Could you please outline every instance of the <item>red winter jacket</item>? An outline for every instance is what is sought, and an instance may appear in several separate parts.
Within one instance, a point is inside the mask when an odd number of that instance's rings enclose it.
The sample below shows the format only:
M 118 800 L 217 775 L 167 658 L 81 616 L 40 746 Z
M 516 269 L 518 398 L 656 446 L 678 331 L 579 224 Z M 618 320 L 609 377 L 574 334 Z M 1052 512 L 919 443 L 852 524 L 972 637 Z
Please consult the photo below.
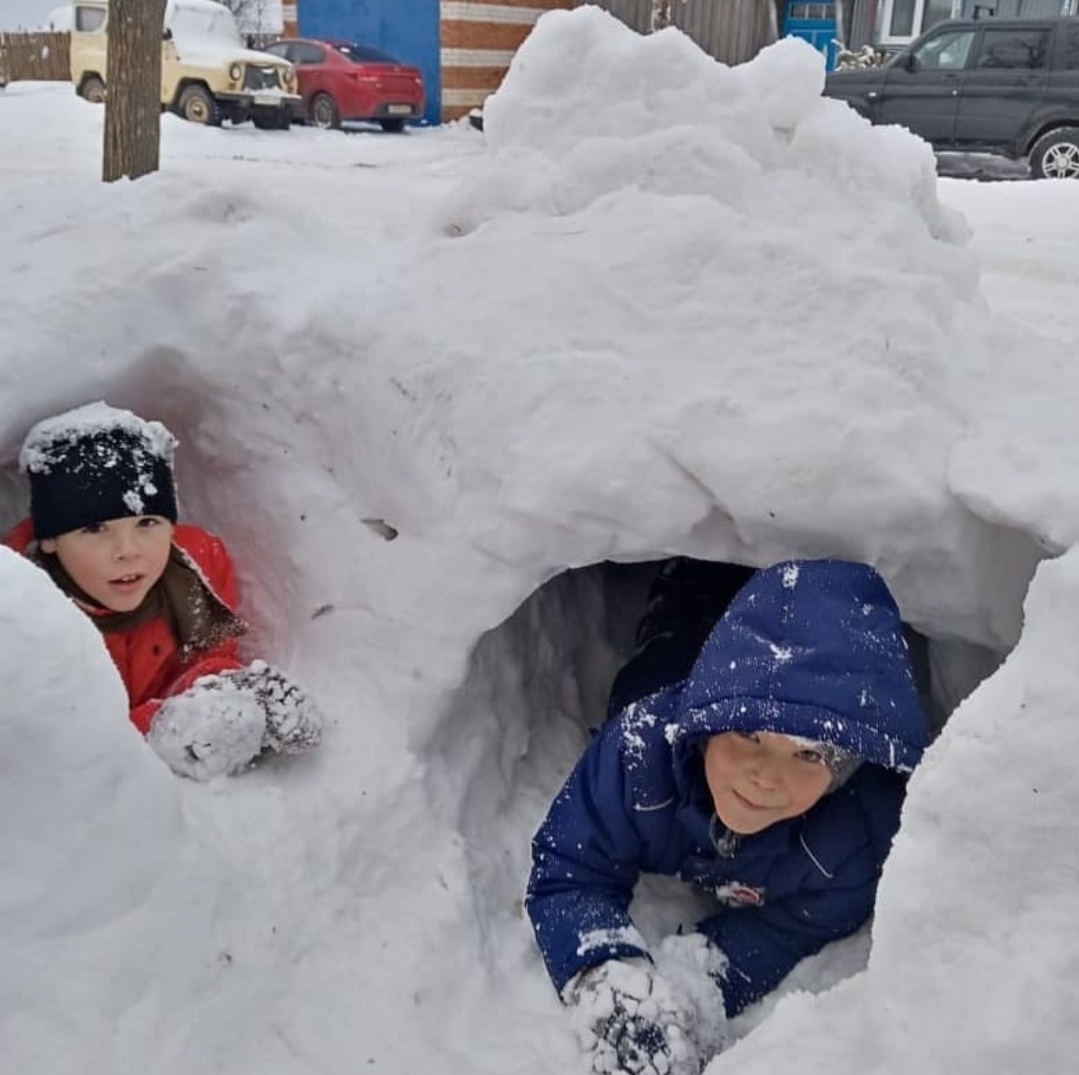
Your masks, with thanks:
M 181 657 L 179 644 L 163 618 L 157 617 L 124 632 L 107 632 L 102 636 L 128 693 L 131 720 L 143 735 L 147 732 L 153 717 L 164 700 L 187 689 L 199 677 L 241 667 L 236 639 L 230 639 L 210 649 L 202 650 L 184 661 Z M 231 610 L 236 611 L 237 589 L 232 562 L 222 540 L 196 526 L 176 525 L 172 542 L 192 560 L 215 595 Z M 34 539 L 31 520 L 26 519 L 3 537 L 3 544 L 24 555 Z

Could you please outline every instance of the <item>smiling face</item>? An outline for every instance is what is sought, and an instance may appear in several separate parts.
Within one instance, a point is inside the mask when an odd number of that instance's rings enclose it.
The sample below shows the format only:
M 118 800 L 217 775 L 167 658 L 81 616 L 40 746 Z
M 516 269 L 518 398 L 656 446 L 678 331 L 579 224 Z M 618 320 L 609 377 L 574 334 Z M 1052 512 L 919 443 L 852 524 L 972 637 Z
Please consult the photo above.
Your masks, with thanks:
M 138 608 L 150 589 L 162 576 L 169 558 L 173 533 L 173 524 L 161 516 L 134 516 L 111 520 L 42 540 L 40 545 L 43 552 L 56 554 L 61 564 L 75 583 L 101 606 L 115 612 L 127 612 Z
M 828 790 L 833 778 L 823 754 L 799 740 L 771 732 L 748 733 L 726 732 L 710 737 L 704 755 L 706 778 L 719 820 L 732 832 L 744 835 L 756 833 L 779 821 L 799 816 L 811 808 Z

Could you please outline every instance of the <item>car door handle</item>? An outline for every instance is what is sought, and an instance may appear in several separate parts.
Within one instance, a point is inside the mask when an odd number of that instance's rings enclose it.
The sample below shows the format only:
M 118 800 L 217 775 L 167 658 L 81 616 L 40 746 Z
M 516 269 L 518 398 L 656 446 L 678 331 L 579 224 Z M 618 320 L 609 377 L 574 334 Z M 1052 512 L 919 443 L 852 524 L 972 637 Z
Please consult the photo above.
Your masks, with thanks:
M 868 91 L 866 95 L 867 99 L 873 100 L 879 97 L 878 91 Z

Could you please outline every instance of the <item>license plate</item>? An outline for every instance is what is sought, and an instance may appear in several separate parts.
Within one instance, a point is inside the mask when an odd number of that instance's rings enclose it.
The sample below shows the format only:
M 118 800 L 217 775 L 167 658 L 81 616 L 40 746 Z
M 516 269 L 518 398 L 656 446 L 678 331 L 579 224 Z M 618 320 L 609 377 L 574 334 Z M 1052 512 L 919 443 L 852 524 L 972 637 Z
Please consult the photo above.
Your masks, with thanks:
M 280 95 L 275 93 L 255 93 L 253 99 L 255 105 L 264 106 L 278 106 L 282 103 Z
M 394 115 L 411 115 L 413 112 L 413 106 L 406 104 L 391 104 L 387 106 L 387 113 Z

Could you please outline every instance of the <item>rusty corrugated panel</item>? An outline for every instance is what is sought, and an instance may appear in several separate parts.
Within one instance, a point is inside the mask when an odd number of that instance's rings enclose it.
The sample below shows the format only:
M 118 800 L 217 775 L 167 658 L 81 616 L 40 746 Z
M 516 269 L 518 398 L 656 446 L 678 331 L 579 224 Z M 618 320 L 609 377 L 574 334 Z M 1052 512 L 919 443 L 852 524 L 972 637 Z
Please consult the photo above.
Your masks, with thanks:
M 652 8 L 652 0 L 589 0 L 587 1 L 608 11 L 634 30 L 641 32 L 647 32 L 650 28 Z
M 673 8 L 675 25 L 685 30 L 706 52 L 725 63 L 732 64 L 744 62 L 754 57 L 764 47 L 776 40 L 776 10 L 773 0 L 689 0 L 685 4 L 676 1 Z
M 857 49 L 876 41 L 876 22 L 878 5 L 877 0 L 849 0 L 847 7 L 850 12 L 851 23 L 846 40 L 850 49 Z
M 725 63 L 740 63 L 752 58 L 760 49 L 776 40 L 776 8 L 774 0 L 682 0 L 672 0 L 671 10 L 674 24 L 695 40 L 703 50 Z M 639 32 L 648 32 L 651 24 L 652 0 L 588 0 L 614 15 L 627 25 Z

